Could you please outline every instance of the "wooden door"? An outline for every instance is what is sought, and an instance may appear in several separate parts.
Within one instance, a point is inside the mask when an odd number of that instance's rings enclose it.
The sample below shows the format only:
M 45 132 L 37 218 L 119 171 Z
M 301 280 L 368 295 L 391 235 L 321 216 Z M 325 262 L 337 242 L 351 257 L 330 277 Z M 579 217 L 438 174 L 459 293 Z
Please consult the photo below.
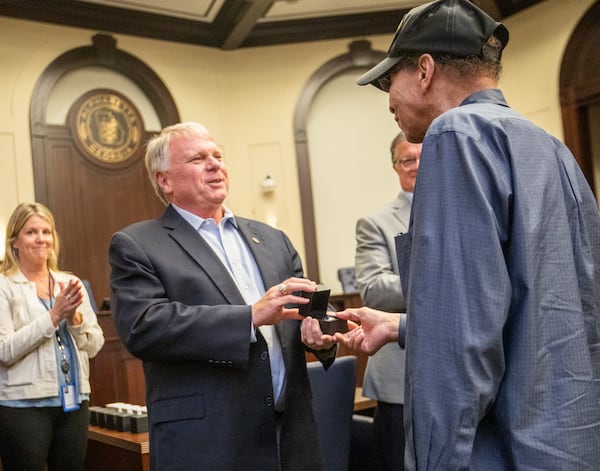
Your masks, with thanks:
M 143 128 L 143 122 L 136 110 L 133 118 L 125 119 L 121 103 L 101 103 L 94 107 L 94 100 L 99 101 L 98 97 L 116 97 L 124 102 L 127 98 L 113 90 L 93 90 L 81 97 L 73 104 L 69 117 L 69 122 L 65 126 L 47 125 L 45 131 L 44 152 L 34 153 L 34 162 L 37 198 L 51 209 L 55 217 L 61 248 L 59 263 L 61 268 L 90 281 L 96 302 L 99 306 L 110 294 L 109 281 L 108 246 L 113 233 L 126 225 L 139 220 L 156 217 L 162 213 L 164 207 L 155 194 L 148 177 L 143 160 L 145 148 L 143 144 L 151 136 Z M 112 113 L 117 131 L 103 138 L 100 130 L 91 126 L 98 119 L 97 115 Z M 87 118 L 80 118 L 83 113 Z

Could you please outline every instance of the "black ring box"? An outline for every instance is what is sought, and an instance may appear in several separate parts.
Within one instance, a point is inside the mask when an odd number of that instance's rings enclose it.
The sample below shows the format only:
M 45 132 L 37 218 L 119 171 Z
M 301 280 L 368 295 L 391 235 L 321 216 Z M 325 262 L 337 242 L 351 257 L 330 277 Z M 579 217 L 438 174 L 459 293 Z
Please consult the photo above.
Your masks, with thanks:
M 323 334 L 332 335 L 337 332 L 347 332 L 347 321 L 327 314 L 327 310 L 329 303 L 330 290 L 323 285 L 318 285 L 316 291 L 311 293 L 305 292 L 299 292 L 300 296 L 311 299 L 309 303 L 299 305 L 299 313 L 304 316 L 309 316 L 318 319 Z

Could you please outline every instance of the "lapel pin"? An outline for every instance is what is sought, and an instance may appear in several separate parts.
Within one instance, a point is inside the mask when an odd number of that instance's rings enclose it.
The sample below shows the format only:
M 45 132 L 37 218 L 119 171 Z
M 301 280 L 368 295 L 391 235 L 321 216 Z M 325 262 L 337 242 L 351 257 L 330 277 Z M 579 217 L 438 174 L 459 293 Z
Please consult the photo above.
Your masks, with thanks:
M 260 242 L 260 240 L 258 238 L 254 237 L 252 237 L 252 241 L 256 243 L 257 244 L 261 243 Z

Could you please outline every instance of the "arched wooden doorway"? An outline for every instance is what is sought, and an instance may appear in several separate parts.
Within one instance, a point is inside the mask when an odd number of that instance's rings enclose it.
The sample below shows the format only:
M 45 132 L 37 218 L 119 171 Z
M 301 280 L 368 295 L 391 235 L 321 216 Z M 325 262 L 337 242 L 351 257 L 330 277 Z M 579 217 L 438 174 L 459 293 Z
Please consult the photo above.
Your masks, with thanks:
M 598 121 L 592 118 L 592 112 L 600 107 L 600 47 L 600 2 L 596 1 L 591 7 L 578 24 L 573 33 L 565 50 L 560 72 L 560 99 L 562 112 L 565 142 L 574 154 L 592 188 L 598 193 L 598 188 L 595 184 L 594 159 L 599 163 L 600 155 L 594 155 L 593 139 L 600 134 Z
M 50 64 L 39 79 L 33 92 L 30 109 L 33 168 L 36 200 L 48 206 L 55 216 L 61 243 L 60 267 L 90 281 L 97 304 L 109 295 L 109 281 L 108 246 L 111 235 L 117 230 L 134 221 L 157 216 L 163 209 L 150 184 L 143 164 L 144 144 L 150 135 L 165 126 L 179 121 L 179 116 L 172 97 L 158 76 L 145 64 L 133 56 L 116 48 L 116 42 L 111 36 L 98 34 L 93 37 L 93 44 L 68 51 Z M 84 93 L 65 106 L 71 109 L 64 123 L 50 123 L 47 119 L 47 108 L 53 92 L 62 79 L 68 74 L 83 69 L 117 74 L 131 81 L 155 110 L 159 129 L 145 130 L 142 116 L 130 98 L 112 87 L 107 90 L 99 87 L 97 81 Z

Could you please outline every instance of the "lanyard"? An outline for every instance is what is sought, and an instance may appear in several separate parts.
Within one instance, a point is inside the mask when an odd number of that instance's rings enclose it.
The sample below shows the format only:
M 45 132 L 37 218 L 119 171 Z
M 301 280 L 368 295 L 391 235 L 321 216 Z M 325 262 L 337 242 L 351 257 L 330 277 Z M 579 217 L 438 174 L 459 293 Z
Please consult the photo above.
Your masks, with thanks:
M 70 365 L 67 359 L 65 351 L 65 347 L 61 339 L 58 328 L 55 332 L 55 334 L 58 345 L 59 350 L 61 354 L 62 358 L 60 365 L 61 370 L 64 375 L 66 384 L 70 384 L 69 370 L 70 372 Z M 48 310 L 52 310 L 54 298 L 52 290 L 52 279 L 49 273 L 48 285 L 49 301 L 49 308 Z
M 70 365 L 66 357 L 65 348 L 61 340 L 61 338 L 57 330 L 55 333 L 59 349 L 62 356 L 62 359 L 60 363 L 61 370 L 65 377 L 65 381 L 68 385 L 70 383 L 69 376 Z

